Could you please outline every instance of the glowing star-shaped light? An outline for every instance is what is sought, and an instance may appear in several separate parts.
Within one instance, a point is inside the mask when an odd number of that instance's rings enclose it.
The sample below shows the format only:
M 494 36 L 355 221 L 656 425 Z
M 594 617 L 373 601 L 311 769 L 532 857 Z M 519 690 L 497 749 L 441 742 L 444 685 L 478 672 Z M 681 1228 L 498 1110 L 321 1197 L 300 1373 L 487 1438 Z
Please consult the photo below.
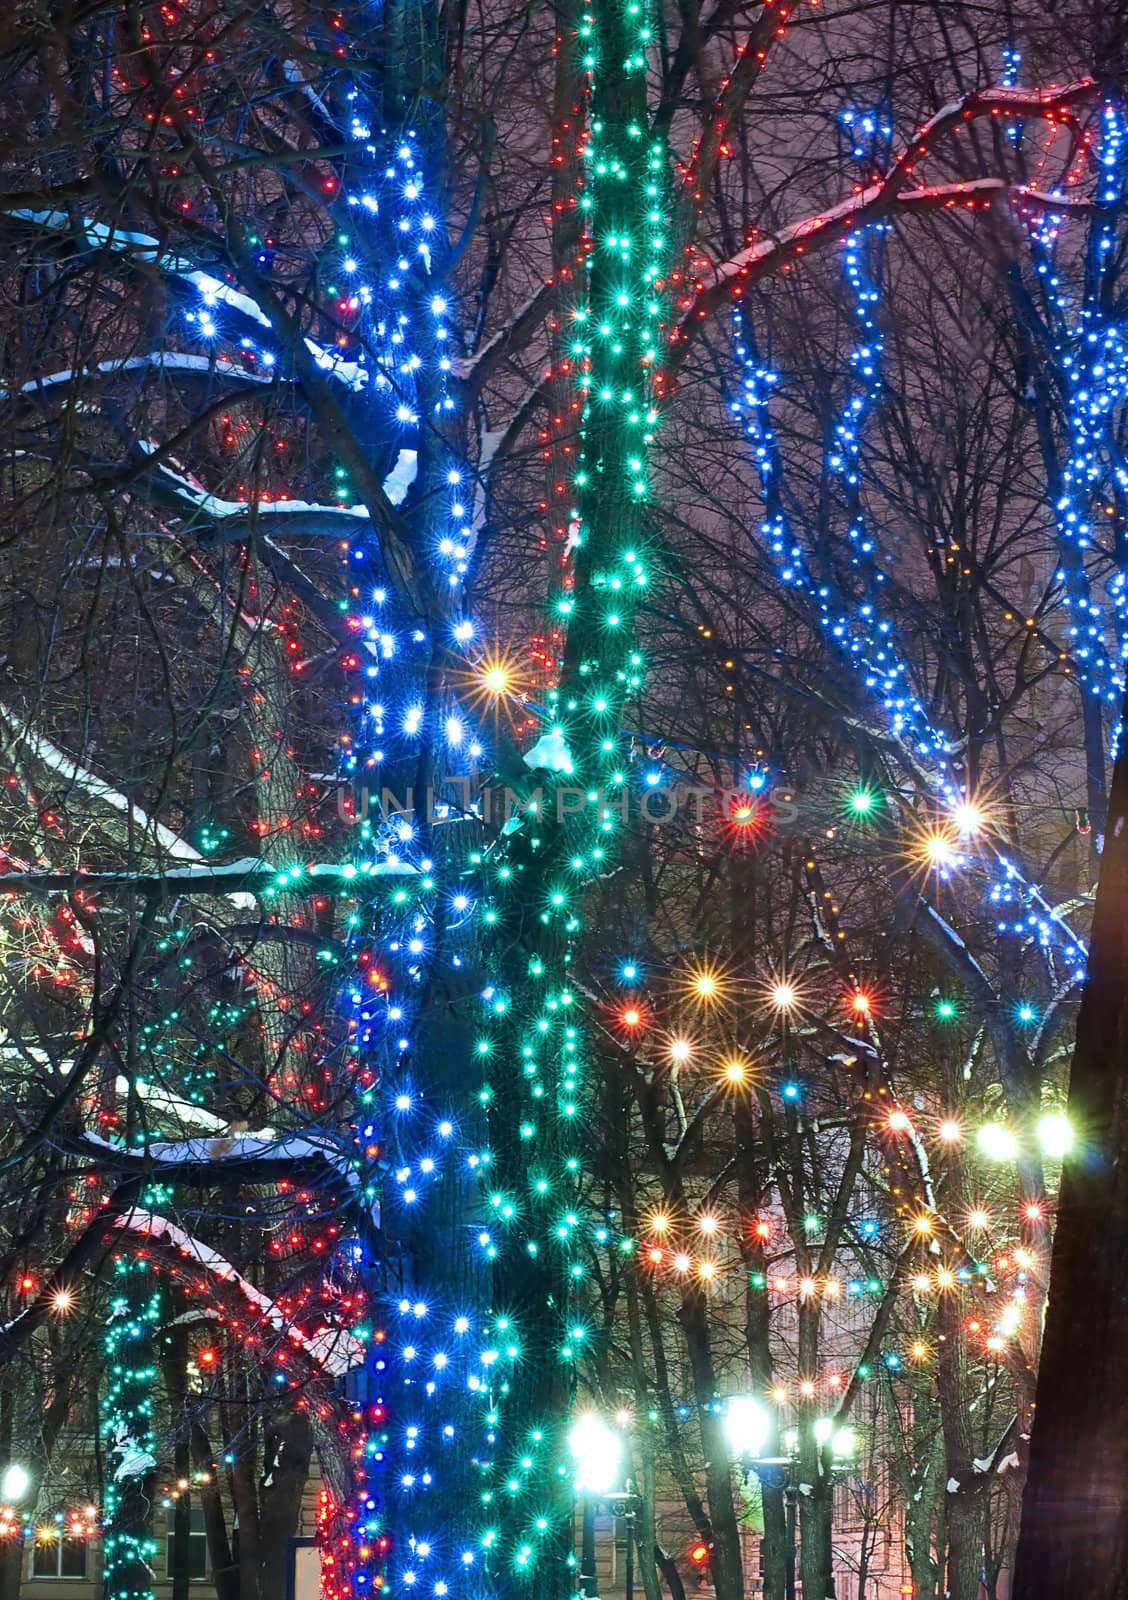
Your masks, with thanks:
M 692 1053 L 692 1047 L 689 1041 L 683 1038 L 676 1038 L 670 1042 L 669 1051 L 671 1059 L 675 1064 L 682 1064 L 688 1061 Z
M 956 1143 L 962 1138 L 962 1129 L 960 1124 L 953 1119 L 946 1119 L 940 1123 L 938 1131 L 940 1138 L 947 1143 Z
M 483 687 L 494 697 L 500 697 L 508 692 L 511 684 L 511 675 L 509 669 L 501 662 L 485 663 L 480 675 Z
M 797 1001 L 797 994 L 795 986 L 783 979 L 772 984 L 769 991 L 771 1003 L 775 1008 L 782 1012 L 788 1011 L 794 1007 Z
M 957 858 L 950 838 L 940 831 L 932 830 L 925 834 L 920 847 L 926 864 L 935 869 L 940 870 L 953 866 Z
M 911 1127 L 911 1119 L 905 1111 L 898 1109 L 890 1113 L 887 1120 L 887 1126 L 890 1131 L 897 1133 L 907 1132 Z
M 980 807 L 972 801 L 964 801 L 953 807 L 952 819 L 955 826 L 961 834 L 973 837 L 981 833 L 986 825 L 986 817 Z

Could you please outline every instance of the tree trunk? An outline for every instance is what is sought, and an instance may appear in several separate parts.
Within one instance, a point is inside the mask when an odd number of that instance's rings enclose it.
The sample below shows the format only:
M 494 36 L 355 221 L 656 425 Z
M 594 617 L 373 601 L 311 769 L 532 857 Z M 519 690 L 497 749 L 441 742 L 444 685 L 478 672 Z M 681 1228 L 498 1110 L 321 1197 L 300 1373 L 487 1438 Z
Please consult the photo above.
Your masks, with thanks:
M 297 1532 L 313 1446 L 313 1435 L 307 1411 L 295 1407 L 273 1417 L 264 1446 L 264 1478 L 262 1488 L 259 1551 L 259 1588 L 264 1600 L 285 1595 L 290 1542 Z
M 25 1553 L 25 1548 L 22 1538 L 14 1538 L 0 1544 L 0 1600 L 19 1600 L 21 1591 Z
M 941 1296 L 938 1311 L 938 1388 L 945 1453 L 945 1482 L 959 1484 L 961 1488 L 946 1493 L 947 1547 L 947 1593 L 951 1600 L 978 1600 L 982 1519 L 980 1485 L 973 1475 L 970 1418 L 966 1402 L 964 1334 L 959 1306 L 953 1296 Z
M 743 1600 L 744 1588 L 741 1545 L 732 1488 L 732 1473 L 723 1419 L 712 1407 L 717 1393 L 717 1374 L 710 1341 L 709 1305 L 702 1291 L 694 1287 L 685 1294 L 679 1316 L 684 1331 L 695 1398 L 699 1406 L 706 1494 L 713 1538 L 709 1567 L 716 1600 Z
M 163 1366 L 169 1416 L 173 1437 L 174 1471 L 178 1483 L 191 1479 L 191 1463 L 186 1378 L 188 1355 L 187 1329 L 182 1325 L 174 1323 L 165 1338 Z M 188 1492 L 181 1490 L 172 1510 L 173 1527 L 171 1585 L 171 1600 L 189 1600 L 190 1565 L 191 1501 Z
M 800 1568 L 803 1600 L 834 1600 L 835 1595 L 832 1568 L 833 1493 L 831 1481 L 825 1477 L 801 1488 L 799 1498 Z
M 207 1481 L 201 1483 L 199 1491 L 203 1511 L 210 1569 L 218 1600 L 240 1600 L 239 1577 L 230 1544 L 222 1499 L 219 1492 L 219 1469 L 203 1426 L 196 1422 L 191 1433 L 192 1453 L 198 1471 L 206 1475 Z
M 1037 1386 L 1028 1475 L 1016 1561 L 1014 1600 L 1059 1600 L 1070 1595 L 1090 1600 L 1123 1600 L 1128 1594 L 1128 747 L 1125 743 L 1115 764 L 1095 911 L 1087 981 L 1079 1013 L 1068 1106 L 1076 1146 L 1063 1164 L 1044 1338 Z

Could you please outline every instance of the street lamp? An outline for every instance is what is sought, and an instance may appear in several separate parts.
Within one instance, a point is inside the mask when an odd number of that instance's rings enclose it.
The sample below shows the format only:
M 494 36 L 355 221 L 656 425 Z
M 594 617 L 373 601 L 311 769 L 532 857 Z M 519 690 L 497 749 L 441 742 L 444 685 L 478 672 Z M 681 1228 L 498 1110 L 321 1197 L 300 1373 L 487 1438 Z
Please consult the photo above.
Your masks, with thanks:
M 724 1427 L 730 1444 L 739 1459 L 761 1458 L 770 1440 L 773 1429 L 773 1420 L 766 1407 L 752 1396 L 736 1396 L 727 1401 L 724 1412 Z
M 12 1463 L 6 1469 L 0 1482 L 0 1496 L 5 1504 L 14 1506 L 19 1504 L 25 1497 L 30 1487 L 30 1475 L 24 1467 L 17 1463 Z
M 569 1446 L 575 1465 L 574 1488 L 582 1497 L 582 1527 L 580 1593 L 593 1599 L 598 1596 L 595 1542 L 595 1513 L 598 1500 L 609 1495 L 619 1480 L 622 1452 L 622 1437 L 595 1413 L 587 1413 L 577 1420 L 569 1436 Z
M 783 1490 L 786 1524 L 785 1600 L 796 1600 L 796 1561 L 798 1485 L 793 1476 L 799 1454 L 799 1434 L 797 1429 L 788 1429 L 782 1435 L 783 1455 L 765 1455 L 775 1431 L 774 1419 L 768 1409 L 753 1396 L 735 1396 L 726 1401 L 723 1417 L 725 1431 L 734 1454 L 749 1474 L 754 1473 L 763 1487 Z M 824 1450 L 829 1446 L 832 1472 L 845 1469 L 856 1454 L 857 1442 L 855 1429 L 848 1425 L 837 1427 L 833 1418 L 818 1418 L 814 1424 L 814 1439 Z
M 791 1471 L 796 1451 L 780 1456 L 766 1456 L 765 1452 L 775 1431 L 774 1418 L 764 1405 L 752 1396 L 736 1396 L 727 1401 L 724 1412 L 724 1427 L 734 1453 L 748 1474 L 755 1474 L 763 1488 L 781 1489 L 784 1495 L 786 1520 L 785 1571 L 785 1600 L 796 1600 L 796 1538 L 798 1487 L 792 1482 Z

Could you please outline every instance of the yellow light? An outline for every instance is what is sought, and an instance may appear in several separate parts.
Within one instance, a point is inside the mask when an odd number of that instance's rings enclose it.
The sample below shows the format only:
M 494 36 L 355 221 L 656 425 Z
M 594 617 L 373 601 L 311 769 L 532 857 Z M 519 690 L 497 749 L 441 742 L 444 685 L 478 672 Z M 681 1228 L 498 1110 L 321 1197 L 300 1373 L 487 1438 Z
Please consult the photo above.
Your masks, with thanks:
M 510 675 L 508 670 L 501 662 L 486 667 L 481 676 L 484 687 L 494 696 L 501 696 L 508 691 L 510 684 Z
M 824 1288 L 824 1295 L 830 1298 L 837 1298 L 841 1290 L 841 1285 L 838 1279 L 833 1278 L 829 1278 L 825 1281 Z
M 736 1059 L 727 1062 L 724 1069 L 725 1076 L 728 1081 L 734 1083 L 744 1082 L 747 1075 L 747 1069 L 745 1063 Z
M 955 861 L 955 855 L 950 838 L 938 831 L 932 830 L 925 835 L 922 841 L 921 848 L 926 861 L 930 866 L 938 868 L 949 866 Z
M 676 1270 L 683 1273 L 689 1271 L 691 1266 L 691 1261 L 688 1255 L 680 1254 L 674 1258 L 674 1266 Z
M 911 1126 L 911 1121 L 907 1113 L 902 1110 L 896 1110 L 891 1112 L 887 1120 L 887 1127 L 894 1132 L 904 1132 L 909 1130 Z
M 652 1231 L 659 1233 L 665 1232 L 669 1226 L 669 1219 L 665 1214 L 659 1213 L 652 1218 L 650 1225 Z
M 937 1272 L 937 1282 L 941 1288 L 949 1288 L 953 1287 L 955 1280 L 954 1276 L 950 1270 L 941 1267 Z
M 74 1302 L 74 1295 L 69 1289 L 59 1288 L 52 1297 L 51 1306 L 56 1312 L 65 1313 L 72 1309 Z
M 928 1293 L 932 1287 L 930 1278 L 925 1274 L 917 1274 L 913 1280 L 913 1288 L 916 1293 Z
M 956 1120 L 948 1119 L 941 1123 L 938 1130 L 941 1139 L 950 1143 L 958 1141 L 962 1136 L 962 1130 L 960 1125 Z
M 698 1220 L 697 1225 L 702 1233 L 709 1235 L 716 1233 L 719 1225 L 716 1217 L 710 1214 L 701 1216 Z
M 871 1008 L 871 1003 L 869 997 L 862 992 L 858 992 L 852 998 L 851 1005 L 854 1012 L 862 1016 L 868 1015 Z
M 989 1218 L 987 1212 L 980 1208 L 976 1208 L 971 1211 L 968 1218 L 969 1225 L 972 1229 L 981 1230 L 987 1229 L 989 1225 Z
M 690 1057 L 692 1048 L 690 1042 L 684 1039 L 678 1038 L 672 1041 L 669 1048 L 671 1059 L 676 1063 L 680 1064 L 686 1062 Z
M 996 1335 L 992 1335 L 986 1339 L 986 1348 L 993 1352 L 1000 1352 L 1004 1350 L 1006 1341 L 1003 1338 Z
M 780 981 L 773 984 L 770 991 L 772 1003 L 778 1010 L 785 1011 L 793 1007 L 796 1000 L 796 992 L 793 985 L 785 981 Z
M 777 1386 L 771 1390 L 771 1397 L 774 1403 L 782 1405 L 788 1400 L 788 1392 L 784 1387 Z
M 707 1006 L 716 1006 L 724 1003 L 731 989 L 731 982 L 723 966 L 711 961 L 703 960 L 677 975 L 674 986 L 690 1003 Z
M 933 1227 L 931 1219 L 926 1215 L 921 1215 L 916 1218 L 914 1222 L 914 1228 L 917 1233 L 926 1236 L 931 1234 Z
M 928 1353 L 927 1346 L 923 1343 L 917 1340 L 912 1346 L 911 1352 L 914 1358 L 918 1360 L 922 1360 L 926 1358 Z
M 714 1278 L 716 1274 L 717 1268 L 714 1262 L 706 1260 L 701 1263 L 698 1270 L 701 1278 L 708 1281 Z
M 1029 1270 L 1034 1266 L 1035 1258 L 1029 1251 L 1019 1248 L 1014 1251 L 1014 1258 L 1017 1265 L 1024 1270 Z

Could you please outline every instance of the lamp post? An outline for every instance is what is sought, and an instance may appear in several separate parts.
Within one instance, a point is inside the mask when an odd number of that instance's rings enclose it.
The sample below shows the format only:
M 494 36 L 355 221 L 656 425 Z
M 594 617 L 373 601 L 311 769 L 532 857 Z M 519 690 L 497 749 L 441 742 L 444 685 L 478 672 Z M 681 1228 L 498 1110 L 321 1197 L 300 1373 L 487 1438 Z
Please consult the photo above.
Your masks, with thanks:
M 754 1473 L 763 1487 L 783 1490 L 785 1506 L 785 1600 L 796 1600 L 796 1567 L 798 1486 L 793 1474 L 798 1460 L 798 1429 L 786 1430 L 781 1439 L 785 1454 L 769 1456 L 764 1454 L 775 1432 L 775 1423 L 770 1411 L 752 1396 L 736 1396 L 727 1401 L 724 1413 L 725 1430 L 735 1456 L 748 1473 Z M 856 1433 L 851 1426 L 836 1427 L 832 1418 L 820 1418 L 814 1424 L 815 1441 L 825 1450 L 829 1445 L 832 1461 L 830 1475 L 846 1466 L 856 1453 Z
M 595 1541 L 595 1512 L 598 1501 L 611 1497 L 620 1476 L 622 1449 L 622 1437 L 596 1413 L 587 1413 L 577 1420 L 569 1436 L 569 1446 L 575 1465 L 574 1488 L 581 1497 L 582 1521 L 580 1593 L 592 1600 L 598 1600 Z
M 17 1463 L 11 1463 L 5 1470 L 0 1481 L 0 1498 L 6 1505 L 17 1506 L 25 1497 L 30 1487 L 30 1475 L 24 1467 Z

